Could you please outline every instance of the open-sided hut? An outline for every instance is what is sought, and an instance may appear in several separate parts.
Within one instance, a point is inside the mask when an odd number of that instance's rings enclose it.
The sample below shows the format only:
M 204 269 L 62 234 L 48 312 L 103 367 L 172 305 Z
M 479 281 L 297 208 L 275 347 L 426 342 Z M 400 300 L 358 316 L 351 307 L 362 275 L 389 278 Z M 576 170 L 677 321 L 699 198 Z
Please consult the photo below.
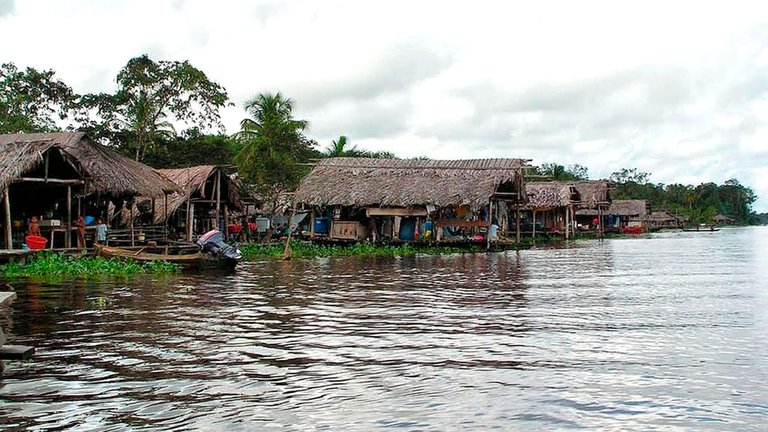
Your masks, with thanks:
M 367 158 L 330 158 L 318 161 L 310 173 L 302 181 L 295 195 L 295 204 L 308 206 L 314 210 L 310 221 L 311 237 L 322 233 L 332 239 L 360 240 L 369 237 L 373 240 L 394 239 L 409 241 L 418 236 L 429 236 L 434 230 L 439 241 L 445 227 L 471 232 L 481 227 L 490 226 L 492 218 L 506 216 L 506 205 L 519 206 L 526 201 L 522 167 L 528 160 L 516 159 L 432 160 L 371 159 Z M 316 220 L 316 215 L 322 215 L 324 219 Z
M 535 236 L 537 230 L 546 230 L 564 233 L 567 238 L 574 232 L 577 214 L 583 210 L 588 210 L 601 220 L 602 214 L 611 202 L 609 184 L 606 180 L 592 180 L 594 181 L 556 182 L 542 182 L 526 183 L 526 190 L 529 200 L 524 209 L 531 213 L 530 227 L 526 223 L 526 230 L 530 229 Z M 586 225 L 592 224 L 591 217 Z
M 650 203 L 646 200 L 613 200 L 605 213 L 605 224 L 607 229 L 618 230 L 622 230 L 628 227 L 645 225 L 644 221 L 650 212 Z
M 169 196 L 167 202 L 154 201 L 154 223 L 169 223 L 174 220 L 177 227 L 185 227 L 187 239 L 191 240 L 194 232 L 200 233 L 212 228 L 219 228 L 223 220 L 225 234 L 229 225 L 229 214 L 231 210 L 239 210 L 244 207 L 239 192 L 239 183 L 227 174 L 224 167 L 211 165 L 202 165 L 192 167 L 173 169 L 161 169 L 157 171 L 175 183 L 181 191 Z
M 62 232 L 65 238 L 65 246 L 69 247 L 74 204 L 78 214 L 87 208 L 98 213 L 105 213 L 107 201 L 128 201 L 137 195 L 158 196 L 177 190 L 176 186 L 147 166 L 123 156 L 88 138 L 86 134 L 78 132 L 57 133 L 11 134 L 0 135 L 0 184 L 2 188 L 6 216 L 4 221 L 7 248 L 12 248 L 14 244 L 10 240 L 15 219 L 16 233 L 23 235 L 25 218 L 34 215 L 49 215 L 44 225 L 51 233 Z M 87 198 L 87 203 L 82 202 L 82 198 Z

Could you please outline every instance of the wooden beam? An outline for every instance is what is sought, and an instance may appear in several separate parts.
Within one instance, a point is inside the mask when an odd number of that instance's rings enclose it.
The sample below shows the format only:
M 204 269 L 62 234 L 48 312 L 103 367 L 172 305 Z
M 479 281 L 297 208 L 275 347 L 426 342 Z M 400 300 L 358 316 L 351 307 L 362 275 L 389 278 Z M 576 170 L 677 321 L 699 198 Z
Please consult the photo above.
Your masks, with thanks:
M 35 352 L 35 348 L 30 346 L 14 345 L 6 345 L 8 344 L 0 346 L 0 360 L 28 360 L 33 356 Z
M 434 222 L 436 227 L 489 227 L 491 223 L 488 221 L 479 220 L 475 221 L 460 220 L 448 219 L 438 219 Z
M 400 216 L 404 217 L 417 216 L 427 216 L 427 209 L 410 209 L 406 208 L 386 207 L 371 207 L 366 209 L 366 214 L 368 217 L 377 216 Z
M 216 200 L 215 219 L 216 227 L 214 228 L 218 230 L 220 226 L 221 200 L 221 169 L 217 170 L 216 183 Z
M 51 183 L 66 185 L 81 185 L 85 183 L 85 181 L 81 179 L 61 179 L 47 178 L 25 177 L 17 177 L 12 180 L 13 183 L 28 182 Z
M 6 249 L 11 250 L 13 249 L 12 242 L 12 231 L 11 214 L 9 198 L 9 188 L 10 187 L 6 186 L 3 191 L 3 199 L 5 218 L 5 235 Z

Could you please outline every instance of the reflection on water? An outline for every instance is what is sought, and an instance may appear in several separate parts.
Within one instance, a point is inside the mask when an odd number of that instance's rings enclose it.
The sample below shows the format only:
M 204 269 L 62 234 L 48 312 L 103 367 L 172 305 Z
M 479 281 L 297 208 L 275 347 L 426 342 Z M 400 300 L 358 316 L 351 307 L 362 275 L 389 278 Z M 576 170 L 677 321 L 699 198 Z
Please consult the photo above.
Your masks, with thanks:
M 622 429 L 762 430 L 768 422 L 768 286 L 767 229 L 753 228 L 706 233 L 672 233 L 645 238 L 578 242 L 566 247 L 489 254 L 384 258 L 343 258 L 248 263 L 232 275 L 202 275 L 125 281 L 48 283 L 14 282 L 19 295 L 11 319 L 1 323 L 17 342 L 39 347 L 35 361 L 9 364 L 0 388 L 0 426 L 22 428 L 209 430 L 451 430 L 599 428 Z

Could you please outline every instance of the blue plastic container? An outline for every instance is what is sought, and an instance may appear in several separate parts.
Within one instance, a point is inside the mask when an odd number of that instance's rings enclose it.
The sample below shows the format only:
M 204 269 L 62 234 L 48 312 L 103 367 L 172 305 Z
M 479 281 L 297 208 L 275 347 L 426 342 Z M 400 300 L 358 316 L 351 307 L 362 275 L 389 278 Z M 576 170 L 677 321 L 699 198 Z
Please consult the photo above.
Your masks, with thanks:
M 329 218 L 325 217 L 320 217 L 315 219 L 314 224 L 314 232 L 317 234 L 327 234 L 329 231 L 329 227 L 330 223 Z
M 96 218 L 92 216 L 85 216 L 84 219 L 84 221 L 86 225 L 90 225 L 95 222 Z
M 416 223 L 415 219 L 411 218 L 404 218 L 401 220 L 400 227 L 399 238 L 404 241 L 414 241 L 414 235 Z

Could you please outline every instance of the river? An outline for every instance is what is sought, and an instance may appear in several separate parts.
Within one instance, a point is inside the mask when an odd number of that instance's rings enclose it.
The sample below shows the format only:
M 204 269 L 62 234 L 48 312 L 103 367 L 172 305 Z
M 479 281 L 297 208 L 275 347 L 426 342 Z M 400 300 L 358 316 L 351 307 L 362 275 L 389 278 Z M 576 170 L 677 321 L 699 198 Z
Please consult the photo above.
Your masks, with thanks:
M 768 430 L 768 227 L 754 227 L 702 233 L 676 232 L 635 238 L 589 241 L 500 253 L 390 258 L 339 258 L 244 263 L 234 275 L 188 275 L 103 282 L 36 283 L 10 280 L 19 294 L 11 313 L 2 324 L 14 342 L 38 347 L 33 362 L 9 362 L 0 385 L 0 426 L 8 430 L 239 430 L 452 431 L 589 429 L 594 430 Z

